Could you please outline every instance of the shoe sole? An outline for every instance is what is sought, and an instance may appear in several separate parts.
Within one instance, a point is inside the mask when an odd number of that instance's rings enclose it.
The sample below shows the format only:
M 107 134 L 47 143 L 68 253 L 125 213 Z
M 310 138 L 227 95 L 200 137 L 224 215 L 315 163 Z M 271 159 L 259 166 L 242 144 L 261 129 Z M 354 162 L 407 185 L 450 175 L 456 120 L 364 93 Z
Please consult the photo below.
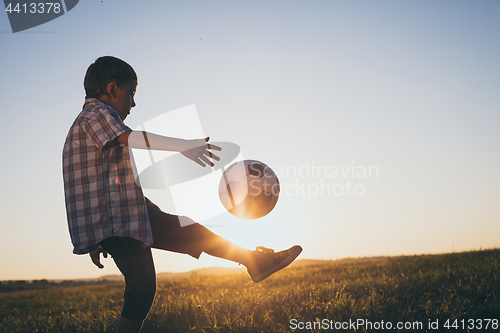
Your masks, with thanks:
M 267 271 L 255 277 L 252 277 L 253 282 L 256 283 L 263 281 L 265 279 L 276 272 L 286 267 L 292 263 L 300 254 L 302 251 L 302 247 L 298 245 L 296 245 L 291 248 L 290 249 L 290 253 L 286 259 L 284 260 L 279 264 L 273 267 Z

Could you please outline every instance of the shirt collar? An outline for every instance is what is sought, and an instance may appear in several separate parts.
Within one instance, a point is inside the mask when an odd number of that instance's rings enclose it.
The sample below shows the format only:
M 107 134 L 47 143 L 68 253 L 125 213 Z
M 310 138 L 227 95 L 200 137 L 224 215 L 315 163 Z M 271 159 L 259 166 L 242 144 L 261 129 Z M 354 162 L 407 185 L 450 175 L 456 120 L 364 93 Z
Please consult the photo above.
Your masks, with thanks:
M 109 108 L 113 109 L 108 105 L 95 98 L 86 98 L 83 107 L 84 108 L 90 105 L 99 105 L 108 108 Z

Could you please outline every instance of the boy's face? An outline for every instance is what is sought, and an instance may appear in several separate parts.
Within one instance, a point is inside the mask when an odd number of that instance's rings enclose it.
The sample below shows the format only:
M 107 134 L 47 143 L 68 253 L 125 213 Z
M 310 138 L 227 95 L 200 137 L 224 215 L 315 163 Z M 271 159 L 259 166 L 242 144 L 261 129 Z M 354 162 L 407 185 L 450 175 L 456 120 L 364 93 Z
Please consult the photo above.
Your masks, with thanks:
M 137 85 L 137 80 L 131 80 L 126 83 L 118 87 L 115 82 L 108 85 L 108 92 L 110 96 L 105 103 L 112 107 L 117 111 L 123 121 L 127 117 L 130 112 L 131 108 L 136 106 L 134 99 L 135 94 Z

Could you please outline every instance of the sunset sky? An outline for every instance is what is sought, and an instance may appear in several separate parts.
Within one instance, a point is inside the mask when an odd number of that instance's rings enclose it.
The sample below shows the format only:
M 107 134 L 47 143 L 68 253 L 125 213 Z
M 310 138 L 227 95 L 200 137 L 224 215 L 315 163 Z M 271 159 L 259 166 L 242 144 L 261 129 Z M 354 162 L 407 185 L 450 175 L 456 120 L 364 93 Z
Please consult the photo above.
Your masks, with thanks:
M 67 226 L 62 177 L 62 149 L 67 132 L 84 103 L 83 79 L 87 68 L 98 56 L 113 55 L 126 61 L 138 72 L 137 104 L 125 122 L 130 128 L 141 128 L 157 118 L 155 132 L 166 135 L 206 135 L 216 142 L 231 142 L 241 147 L 241 158 L 261 161 L 276 170 L 283 190 L 274 211 L 259 220 L 242 220 L 220 209 L 216 182 L 221 176 L 211 172 L 211 181 L 199 183 L 214 213 L 182 200 L 182 213 L 196 218 L 213 231 L 242 246 L 253 249 L 261 245 L 279 250 L 299 243 L 304 249 L 299 259 L 334 259 L 352 257 L 425 254 L 500 247 L 500 1 L 320 1 L 110 1 L 84 0 L 63 16 L 35 28 L 13 34 L 6 13 L 0 13 L 0 93 L 2 104 L 0 214 L 0 280 L 79 278 L 119 273 L 111 259 L 104 259 L 105 270 L 96 269 L 87 255 L 74 256 Z M 179 272 L 207 266 L 232 266 L 236 264 L 203 255 L 198 261 L 188 256 L 153 250 L 157 272 Z M 145 189 L 145 194 L 165 210 L 172 210 L 166 190 Z M 170 122 L 176 111 L 186 115 L 187 123 Z

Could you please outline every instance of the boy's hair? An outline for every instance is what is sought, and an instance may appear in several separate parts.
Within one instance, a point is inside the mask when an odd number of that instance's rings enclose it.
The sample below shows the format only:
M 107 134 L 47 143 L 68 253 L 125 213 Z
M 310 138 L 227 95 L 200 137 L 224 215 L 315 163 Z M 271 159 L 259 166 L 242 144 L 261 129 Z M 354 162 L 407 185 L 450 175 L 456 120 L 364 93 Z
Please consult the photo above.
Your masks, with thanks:
M 112 82 L 115 82 L 119 87 L 130 80 L 137 80 L 137 75 L 131 66 L 122 60 L 111 56 L 98 57 L 95 62 L 90 65 L 87 70 L 84 81 L 84 87 L 86 94 L 86 98 L 97 98 L 102 95 L 108 95 L 107 90 L 107 85 Z

